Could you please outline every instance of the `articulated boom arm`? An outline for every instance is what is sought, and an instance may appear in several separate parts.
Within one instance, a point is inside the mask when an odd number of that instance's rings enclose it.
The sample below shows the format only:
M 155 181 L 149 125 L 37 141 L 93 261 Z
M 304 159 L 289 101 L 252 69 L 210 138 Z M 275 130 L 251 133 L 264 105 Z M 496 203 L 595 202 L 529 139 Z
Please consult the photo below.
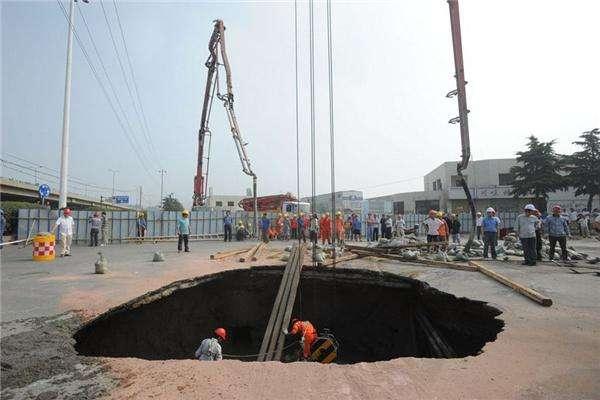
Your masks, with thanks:
M 201 120 L 201 126 L 199 132 L 199 140 L 197 168 L 194 184 L 194 205 L 203 205 L 205 201 L 207 188 L 206 189 L 207 180 L 204 171 L 204 144 L 206 136 L 210 134 L 209 124 L 212 101 L 216 91 L 216 95 L 224 104 L 236 148 L 244 173 L 252 177 L 256 186 L 256 176 L 251 167 L 250 161 L 246 151 L 246 144 L 243 140 L 234 110 L 234 98 L 232 87 L 231 70 L 225 47 L 225 28 L 222 20 L 216 20 L 208 46 L 210 54 L 205 64 L 208 69 Z M 218 70 L 219 63 L 219 53 L 226 73 L 227 94 L 219 94 Z
M 246 151 L 246 144 L 243 140 L 234 110 L 234 97 L 232 88 L 231 69 L 225 47 L 225 28 L 222 20 L 216 20 L 208 46 L 210 54 L 205 64 L 208 69 L 199 134 L 199 140 L 197 169 L 194 184 L 194 206 L 204 205 L 207 190 L 208 162 L 205 176 L 203 167 L 204 155 L 204 143 L 206 135 L 210 135 L 209 125 L 211 109 L 215 94 L 219 100 L 223 101 L 226 111 L 232 135 L 244 173 L 252 177 L 253 181 L 254 215 L 254 230 L 256 234 L 257 222 L 257 178 L 252 169 L 250 161 Z M 220 54 L 226 75 L 227 92 L 223 95 L 219 91 L 219 80 L 218 76 L 219 54 Z M 209 153 L 210 151 L 210 140 L 209 142 Z

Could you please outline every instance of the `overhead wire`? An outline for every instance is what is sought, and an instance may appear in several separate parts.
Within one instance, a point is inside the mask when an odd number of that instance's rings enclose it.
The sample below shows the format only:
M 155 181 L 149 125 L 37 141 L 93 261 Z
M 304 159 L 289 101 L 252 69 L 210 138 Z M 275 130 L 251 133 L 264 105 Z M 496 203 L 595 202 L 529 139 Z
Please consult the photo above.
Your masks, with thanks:
M 121 73 L 133 108 L 138 120 L 141 129 L 142 135 L 145 136 L 144 127 L 140 114 L 137 108 L 136 102 L 124 67 L 121 55 L 118 49 L 117 42 L 115 38 L 111 24 L 105 7 L 103 1 L 99 1 L 109 34 Z M 152 151 L 148 139 L 143 139 L 150 158 L 154 158 L 154 165 L 155 169 L 160 169 L 160 163 L 152 155 Z
M 156 178 L 152 173 L 151 175 L 146 164 L 140 154 L 137 150 L 133 140 L 130 136 L 117 112 L 117 111 L 97 71 L 94 66 L 88 53 L 75 27 L 70 25 L 69 17 L 67 12 L 60 0 L 56 0 L 69 27 L 73 32 L 74 36 L 94 77 L 100 86 L 107 101 L 116 118 L 118 123 L 126 137 L 133 151 L 144 170 L 148 176 L 153 182 L 158 183 Z
M 331 177 L 331 229 L 332 237 L 334 241 L 333 259 L 334 265 L 336 261 L 336 252 L 335 241 L 337 234 L 335 227 L 336 198 L 335 175 L 335 145 L 334 122 L 334 110 L 333 87 L 333 73 L 332 42 L 332 31 L 331 27 L 332 23 L 331 16 L 331 0 L 327 0 L 327 36 L 328 58 L 328 79 L 329 101 L 329 113 L 330 147 L 330 161 L 331 169 L 330 173 Z
M 143 123 L 143 131 L 147 139 L 152 152 L 153 152 L 160 166 L 162 164 L 160 154 L 155 146 L 151 136 L 147 119 L 141 99 L 130 56 L 128 48 L 126 43 L 124 31 L 117 5 L 117 1 L 113 0 L 113 4 L 118 25 L 123 44 L 123 45 L 133 84 L 134 91 L 136 96 Z
M 294 0 L 294 38 L 295 60 L 295 122 L 296 144 L 296 162 L 297 196 L 297 218 L 300 218 L 300 155 L 299 132 L 299 88 L 298 65 L 298 9 L 297 0 Z M 300 242 L 301 235 L 298 234 L 297 237 Z
M 311 223 L 316 212 L 316 144 L 315 121 L 315 104 L 314 71 L 314 5 L 313 0 L 309 0 L 309 22 L 310 44 L 310 54 L 309 58 L 310 66 L 310 131 L 311 157 L 311 210 L 312 214 L 310 219 Z M 316 243 L 313 243 L 312 250 L 312 262 L 313 266 L 316 266 Z

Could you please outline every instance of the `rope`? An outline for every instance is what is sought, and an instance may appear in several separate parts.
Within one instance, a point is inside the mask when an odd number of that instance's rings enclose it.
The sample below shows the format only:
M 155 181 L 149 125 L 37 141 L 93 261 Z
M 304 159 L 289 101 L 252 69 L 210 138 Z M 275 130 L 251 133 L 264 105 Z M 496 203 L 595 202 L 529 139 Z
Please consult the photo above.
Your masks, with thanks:
M 223 357 L 240 358 L 254 358 L 259 356 L 266 355 L 274 354 L 277 350 L 274 351 L 247 355 L 242 355 L 222 354 Z M 300 342 L 295 341 L 287 346 L 285 346 L 281 351 L 286 350 Z

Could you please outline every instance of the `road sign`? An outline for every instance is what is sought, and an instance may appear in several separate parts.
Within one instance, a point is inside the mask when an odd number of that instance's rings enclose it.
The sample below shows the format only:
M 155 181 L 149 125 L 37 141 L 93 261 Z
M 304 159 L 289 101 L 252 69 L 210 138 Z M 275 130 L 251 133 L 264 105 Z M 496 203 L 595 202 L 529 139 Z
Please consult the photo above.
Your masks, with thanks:
M 49 196 L 50 192 L 51 191 L 49 186 L 46 184 L 41 184 L 39 187 L 38 192 L 39 190 L 40 197 L 45 198 L 46 198 Z
M 123 195 L 119 196 L 113 196 L 113 204 L 128 204 L 129 202 L 129 196 Z

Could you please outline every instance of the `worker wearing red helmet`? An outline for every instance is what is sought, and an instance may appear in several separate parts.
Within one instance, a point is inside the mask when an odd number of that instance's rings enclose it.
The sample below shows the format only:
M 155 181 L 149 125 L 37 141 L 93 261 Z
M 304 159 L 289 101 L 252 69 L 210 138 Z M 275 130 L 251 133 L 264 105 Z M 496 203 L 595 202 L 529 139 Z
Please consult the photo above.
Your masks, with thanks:
M 312 325 L 310 321 L 302 321 L 294 317 L 291 322 L 291 327 L 292 327 L 290 331 L 285 330 L 282 332 L 286 335 L 295 335 L 300 334 L 301 338 L 300 340 L 303 346 L 303 358 L 306 359 L 310 356 L 312 344 L 316 341 L 317 337 L 317 332 L 313 325 Z
M 74 228 L 74 221 L 71 216 L 72 212 L 68 207 L 63 210 L 63 215 L 58 218 L 52 227 L 51 232 L 54 233 L 58 229 L 59 234 L 59 238 L 61 245 L 61 251 L 60 256 L 70 256 L 71 245 L 73 236 Z
M 221 327 L 214 329 L 214 334 L 212 338 L 207 338 L 203 340 L 198 348 L 195 352 L 195 356 L 198 360 L 203 361 L 217 361 L 222 360 L 222 350 L 221 343 L 227 340 L 227 334 L 225 329 Z

